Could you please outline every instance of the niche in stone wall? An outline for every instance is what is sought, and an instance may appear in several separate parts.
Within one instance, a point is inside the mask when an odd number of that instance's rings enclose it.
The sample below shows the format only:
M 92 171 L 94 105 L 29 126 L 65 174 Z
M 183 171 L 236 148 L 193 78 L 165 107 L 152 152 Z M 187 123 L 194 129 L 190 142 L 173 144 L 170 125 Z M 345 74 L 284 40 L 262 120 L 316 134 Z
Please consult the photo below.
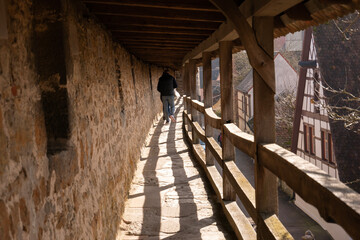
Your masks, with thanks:
M 32 41 L 32 45 L 35 61 L 35 66 L 38 76 L 38 81 L 41 91 L 41 99 L 45 120 L 47 139 L 47 154 L 51 155 L 67 149 L 67 144 L 69 136 L 69 124 L 68 95 L 66 85 L 66 69 L 64 45 L 64 36 L 63 21 L 61 13 L 61 0 L 55 0 L 51 1 L 45 0 L 33 0 L 33 7 L 34 18 L 33 22 L 34 32 Z

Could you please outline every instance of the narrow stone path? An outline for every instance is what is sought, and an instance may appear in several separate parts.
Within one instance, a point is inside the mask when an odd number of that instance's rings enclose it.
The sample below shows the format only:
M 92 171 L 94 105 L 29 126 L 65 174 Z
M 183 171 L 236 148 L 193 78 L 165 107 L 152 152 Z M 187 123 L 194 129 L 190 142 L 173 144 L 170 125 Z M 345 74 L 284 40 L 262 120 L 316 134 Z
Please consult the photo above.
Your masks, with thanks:
M 225 239 L 236 239 L 227 225 L 227 221 L 221 211 L 220 206 L 212 200 L 213 193 L 204 182 L 195 164 L 190 158 L 189 151 L 183 139 L 182 128 L 182 100 L 179 99 L 176 106 L 176 123 L 165 124 L 161 118 L 151 131 L 146 146 L 142 149 L 141 158 L 134 177 L 123 217 L 119 239 L 129 240 L 138 239 L 154 240 L 159 239 L 183 239 L 187 240 L 206 239 L 216 240 Z

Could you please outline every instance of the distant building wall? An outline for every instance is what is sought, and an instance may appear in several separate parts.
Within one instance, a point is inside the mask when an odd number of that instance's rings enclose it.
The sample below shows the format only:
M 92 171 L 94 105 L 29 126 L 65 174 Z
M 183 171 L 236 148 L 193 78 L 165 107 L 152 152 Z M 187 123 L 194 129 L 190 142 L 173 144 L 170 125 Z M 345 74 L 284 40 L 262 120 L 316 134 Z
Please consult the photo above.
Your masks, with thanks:
M 326 109 L 324 108 L 325 100 L 323 90 L 321 83 L 321 74 L 318 68 L 312 69 L 313 68 L 307 70 L 306 80 L 304 94 L 302 112 L 300 123 L 297 154 L 298 155 L 312 163 L 333 177 L 338 178 L 338 174 L 336 164 L 335 154 L 332 152 L 331 161 L 328 157 L 327 161 L 323 155 L 323 140 L 322 131 L 326 134 L 331 133 L 328 115 Z M 316 60 L 316 51 L 313 39 L 311 41 L 309 60 Z M 314 77 L 316 73 L 318 77 Z M 306 140 L 304 135 L 304 134 L 306 134 Z M 331 148 L 333 148 L 331 142 Z
M 117 44 L 112 41 L 110 36 L 83 8 L 72 1 L 29 1 L 15 0 L 6 2 L 6 19 L 8 35 L 5 39 L 0 39 L 0 213 L 0 239 L 115 239 L 128 190 L 139 155 L 141 146 L 154 119 L 161 110 L 161 103 L 156 88 L 157 80 L 163 72 L 159 68 L 142 63 Z M 61 41 L 63 45 L 53 43 L 53 41 Z

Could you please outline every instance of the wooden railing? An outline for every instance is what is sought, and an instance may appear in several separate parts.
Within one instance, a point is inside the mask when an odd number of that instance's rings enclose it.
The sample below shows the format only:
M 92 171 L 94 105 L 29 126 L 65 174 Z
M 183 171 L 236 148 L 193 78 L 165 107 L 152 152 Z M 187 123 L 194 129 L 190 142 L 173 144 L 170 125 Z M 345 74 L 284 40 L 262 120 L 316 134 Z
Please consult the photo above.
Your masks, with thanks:
M 331 177 L 317 167 L 300 157 L 276 144 L 255 144 L 253 135 L 242 132 L 234 123 L 221 124 L 221 119 L 213 112 L 212 108 L 205 109 L 203 103 L 192 100 L 188 97 L 184 97 L 187 108 L 183 113 L 185 138 L 191 145 L 193 152 L 206 174 L 217 196 L 223 207 L 226 216 L 239 239 L 256 239 L 259 233 L 266 239 L 294 239 L 286 229 L 275 214 L 268 216 L 258 213 L 256 207 L 255 190 L 233 161 L 223 161 L 221 148 L 213 137 L 206 137 L 205 132 L 197 121 L 193 123 L 189 109 L 195 109 L 200 113 L 204 115 L 206 126 L 218 129 L 222 128 L 222 132 L 230 141 L 232 145 L 253 158 L 257 156 L 262 159 L 261 164 L 286 183 L 303 199 L 317 208 L 320 214 L 326 221 L 336 223 L 343 227 L 353 239 L 360 239 L 360 195 L 335 178 Z M 235 201 L 223 201 L 223 179 L 226 176 L 246 210 L 257 226 L 255 231 L 248 219 L 240 209 Z M 205 143 L 205 147 L 209 150 L 222 169 L 222 176 L 214 165 L 206 164 L 205 152 L 202 146 L 192 141 L 193 137 L 188 128 L 192 128 L 198 139 Z

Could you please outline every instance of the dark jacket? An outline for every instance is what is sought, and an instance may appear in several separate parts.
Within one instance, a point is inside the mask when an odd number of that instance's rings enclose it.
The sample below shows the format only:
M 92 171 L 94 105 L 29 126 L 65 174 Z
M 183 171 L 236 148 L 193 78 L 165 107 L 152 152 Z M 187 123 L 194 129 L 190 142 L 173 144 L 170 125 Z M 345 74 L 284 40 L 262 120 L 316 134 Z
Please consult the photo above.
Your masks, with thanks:
M 159 79 L 158 86 L 157 84 L 157 89 L 161 94 L 163 96 L 173 96 L 174 94 L 174 89 L 177 88 L 177 84 L 175 78 L 166 72 L 164 72 L 162 76 Z

